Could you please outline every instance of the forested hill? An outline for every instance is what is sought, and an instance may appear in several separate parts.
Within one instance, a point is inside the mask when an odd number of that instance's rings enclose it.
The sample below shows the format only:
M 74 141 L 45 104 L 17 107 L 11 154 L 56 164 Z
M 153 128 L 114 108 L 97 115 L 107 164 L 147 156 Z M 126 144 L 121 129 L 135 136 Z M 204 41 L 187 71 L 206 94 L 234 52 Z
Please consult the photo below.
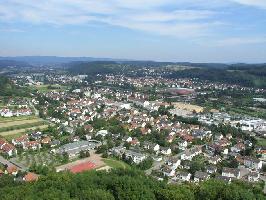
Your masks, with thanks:
M 253 186 L 243 182 L 233 182 L 229 184 L 216 180 L 211 180 L 201 183 L 198 185 L 193 184 L 171 185 L 157 181 L 144 175 L 143 172 L 135 171 L 129 171 L 119 170 L 121 171 L 101 172 L 92 171 L 75 175 L 68 173 L 55 173 L 42 178 L 38 181 L 34 183 L 26 183 L 14 182 L 12 177 L 4 176 L 0 178 L 0 200 L 23 200 L 27 199 L 50 200 L 72 200 L 70 199 L 81 200 L 220 200 L 249 200 L 253 199 L 260 200 L 264 200 L 265 198 L 262 193 L 260 185 L 253 185 Z
M 166 73 L 166 78 L 198 78 L 202 80 L 207 80 L 217 82 L 232 84 L 237 84 L 243 86 L 249 87 L 266 88 L 266 64 L 232 64 L 232 65 L 209 63 L 205 64 L 201 63 L 172 63 L 162 62 L 140 61 L 128 61 L 124 62 L 106 61 L 99 61 L 95 62 L 72 62 L 66 65 L 71 73 L 78 74 L 87 74 L 93 76 L 97 74 L 122 73 L 126 73 L 133 70 L 140 69 L 144 67 L 154 67 L 164 69 L 169 65 L 176 66 L 187 66 L 182 70 L 175 70 L 171 73 Z M 143 75 L 139 70 L 138 72 L 139 76 Z
M 27 97 L 29 94 L 29 90 L 25 88 L 20 87 L 13 84 L 8 78 L 4 76 L 0 76 L 0 96 L 23 96 Z
M 66 66 L 71 73 L 78 74 L 86 74 L 91 75 L 102 74 L 115 73 L 120 71 L 121 67 L 118 63 L 111 61 L 96 61 L 94 62 L 73 62 L 66 64 Z
M 211 68 L 198 68 L 188 69 L 180 71 L 175 72 L 168 76 L 170 78 L 182 78 L 186 77 L 191 78 L 199 78 L 203 80 L 207 80 L 214 81 L 231 84 L 236 84 L 249 87 L 266 88 L 266 66 L 263 66 L 257 67 L 250 65 L 252 66 L 247 67 L 231 66 L 225 69 Z
M 12 67 L 16 67 L 18 68 L 23 67 L 27 67 L 30 65 L 26 62 L 21 61 L 9 60 L 0 60 L 0 70 L 1 68 Z

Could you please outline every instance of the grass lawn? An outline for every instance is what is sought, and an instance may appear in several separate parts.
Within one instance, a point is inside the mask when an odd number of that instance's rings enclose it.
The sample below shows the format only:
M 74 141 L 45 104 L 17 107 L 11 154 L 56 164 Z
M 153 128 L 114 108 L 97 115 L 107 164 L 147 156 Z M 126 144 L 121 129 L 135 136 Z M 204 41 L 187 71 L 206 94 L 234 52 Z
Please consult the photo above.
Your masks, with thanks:
M 117 169 L 122 169 L 120 168 L 125 169 L 129 169 L 130 167 L 128 164 L 122 161 L 111 158 L 104 158 L 101 160 L 103 160 L 105 164 L 112 168 Z
M 4 123 L 0 123 L 0 129 L 3 128 L 9 127 L 20 126 L 20 125 L 23 126 L 23 125 L 37 123 L 42 122 L 44 121 L 40 118 L 37 118 L 35 119 L 20 120 L 12 121 L 7 121 Z
M 7 135 L 4 137 L 7 141 L 11 142 L 13 138 L 14 139 L 15 139 L 25 134 L 26 133 L 18 133 L 16 134 L 11 135 Z
M 35 116 L 33 115 L 30 116 L 26 116 L 12 117 L 7 117 L 9 118 L 4 117 L 0 117 L 0 124 L 2 123 L 11 122 L 25 120 L 39 119 Z
M 265 148 L 266 144 L 266 139 L 264 138 L 256 138 L 258 141 L 257 145 L 260 146 L 264 146 Z
M 0 136 L 6 137 L 9 136 L 13 135 L 22 134 L 32 130 L 40 129 L 41 130 L 48 128 L 49 125 L 41 125 L 39 126 L 35 126 L 27 128 L 24 128 L 16 130 L 1 132 L 0 131 Z

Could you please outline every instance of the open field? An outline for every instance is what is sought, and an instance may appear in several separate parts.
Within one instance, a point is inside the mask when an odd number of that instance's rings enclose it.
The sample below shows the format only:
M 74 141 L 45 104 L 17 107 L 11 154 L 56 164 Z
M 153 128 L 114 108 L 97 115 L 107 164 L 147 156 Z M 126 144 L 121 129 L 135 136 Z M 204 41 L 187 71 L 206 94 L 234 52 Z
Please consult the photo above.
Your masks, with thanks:
M 36 116 L 32 115 L 30 116 L 26 116 L 12 117 L 7 118 L 5 117 L 0 117 L 0 124 L 3 123 L 17 121 L 25 120 L 38 119 Z
M 31 86 L 31 89 L 36 90 L 37 90 L 42 93 L 45 93 L 51 91 L 63 91 L 67 89 L 67 86 L 64 86 L 56 84 L 54 85 L 45 85 Z
M 1 127 L 0 129 L 0 133 L 3 132 L 5 132 L 15 130 L 24 129 L 31 128 L 37 126 L 44 125 L 47 123 L 44 121 L 38 121 L 40 122 L 29 123 L 17 125 L 14 125 L 6 127 Z
M 264 146 L 265 148 L 266 144 L 266 139 L 264 138 L 256 138 L 258 141 L 257 145 L 260 146 Z
M 6 120 L 0 121 L 0 136 L 3 136 L 7 138 L 5 139 L 12 140 L 15 136 L 19 136 L 24 133 L 25 133 L 30 130 L 43 129 L 47 128 L 48 127 L 47 122 L 40 118 L 35 117 L 25 116 L 26 117 L 9 118 Z
M 32 123 L 42 122 L 43 120 L 39 118 L 35 118 L 37 119 L 28 119 L 24 120 L 10 121 L 6 121 L 3 123 L 0 122 L 0 129 L 3 128 L 12 126 L 16 126 L 28 124 L 34 124 Z
M 127 169 L 131 167 L 127 164 L 125 162 L 110 158 L 104 158 L 101 160 L 103 160 L 105 164 L 111 168 L 118 169 Z
M 14 130 L 10 131 L 0 132 L 0 136 L 7 137 L 5 136 L 16 135 L 22 133 L 26 133 L 28 131 L 32 130 L 41 129 L 41 130 L 49 127 L 47 126 L 49 125 L 42 125 L 38 126 L 35 126 L 30 128 L 26 128 Z

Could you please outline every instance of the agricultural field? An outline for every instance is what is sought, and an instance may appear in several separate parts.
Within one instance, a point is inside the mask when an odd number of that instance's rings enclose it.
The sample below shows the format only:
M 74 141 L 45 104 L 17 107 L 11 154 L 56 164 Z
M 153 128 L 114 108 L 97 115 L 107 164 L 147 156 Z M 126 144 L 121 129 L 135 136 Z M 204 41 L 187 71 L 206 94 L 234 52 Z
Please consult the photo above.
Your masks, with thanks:
M 22 116 L 16 117 L 18 116 L 10 117 L 0 117 L 0 124 L 3 123 L 14 121 L 27 120 L 33 119 L 37 119 L 38 117 L 32 115 L 30 116 Z
M 4 128 L 15 126 L 25 125 L 27 124 L 31 124 L 43 121 L 39 118 L 35 118 L 37 119 L 22 120 L 12 121 L 6 121 L 2 123 L 0 121 L 0 131 L 1 133 L 1 129 Z
M 12 119 L 9 118 L 5 120 L 0 120 L 0 136 L 2 136 L 9 140 L 11 140 L 15 137 L 17 137 L 31 130 L 35 130 L 40 129 L 40 130 L 44 129 L 48 127 L 48 123 L 42 119 L 41 118 L 33 117 L 27 117 L 29 118 L 24 117 L 21 117 Z
M 6 138 L 6 137 L 10 136 L 14 135 L 12 136 L 25 133 L 29 131 L 36 130 L 40 129 L 41 130 L 45 129 L 49 127 L 49 125 L 45 124 L 46 125 L 41 125 L 35 126 L 37 125 L 28 128 L 16 129 L 17 130 L 8 131 L 0 132 L 0 136 L 2 136 Z

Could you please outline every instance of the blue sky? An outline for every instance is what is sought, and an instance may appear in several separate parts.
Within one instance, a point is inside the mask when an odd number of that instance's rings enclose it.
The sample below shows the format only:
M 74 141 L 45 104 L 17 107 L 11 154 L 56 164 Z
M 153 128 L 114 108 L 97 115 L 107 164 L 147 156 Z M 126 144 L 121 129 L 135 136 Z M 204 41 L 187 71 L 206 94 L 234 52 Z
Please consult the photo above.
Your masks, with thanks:
M 31 0 L 0 0 L 0 56 L 46 55 L 69 56 L 84 56 L 118 58 L 170 61 L 215 62 L 266 62 L 266 0 L 47 0 L 43 1 Z

